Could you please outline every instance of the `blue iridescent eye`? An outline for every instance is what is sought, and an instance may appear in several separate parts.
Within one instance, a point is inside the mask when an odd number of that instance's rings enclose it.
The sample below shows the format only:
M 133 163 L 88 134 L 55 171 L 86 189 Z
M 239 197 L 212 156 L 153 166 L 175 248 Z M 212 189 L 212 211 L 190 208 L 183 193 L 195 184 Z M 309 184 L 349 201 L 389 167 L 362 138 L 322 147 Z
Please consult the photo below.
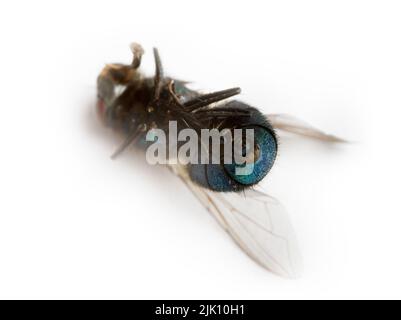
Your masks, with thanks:
M 233 128 L 250 129 L 254 129 L 254 152 L 252 156 L 253 161 L 241 164 L 231 163 L 233 164 L 204 164 L 190 165 L 189 172 L 191 179 L 202 186 L 215 191 L 240 191 L 258 183 L 264 178 L 273 166 L 277 153 L 277 142 L 275 134 L 272 128 L 265 117 L 256 109 L 250 107 L 235 100 L 231 105 L 237 109 L 250 111 L 250 116 L 246 119 L 234 119 L 230 124 Z M 245 172 L 250 172 L 245 175 L 243 169 L 249 169 Z M 242 169 L 240 173 L 238 169 Z
M 235 163 L 229 164 L 225 164 L 224 168 L 228 175 L 237 182 L 244 185 L 253 185 L 263 179 L 270 170 L 276 157 L 277 151 L 277 145 L 276 140 L 271 131 L 262 127 L 255 127 L 254 130 L 255 147 L 254 154 L 254 162 L 237 166 Z M 237 174 L 237 168 L 248 169 L 243 172 L 251 172 L 248 174 Z

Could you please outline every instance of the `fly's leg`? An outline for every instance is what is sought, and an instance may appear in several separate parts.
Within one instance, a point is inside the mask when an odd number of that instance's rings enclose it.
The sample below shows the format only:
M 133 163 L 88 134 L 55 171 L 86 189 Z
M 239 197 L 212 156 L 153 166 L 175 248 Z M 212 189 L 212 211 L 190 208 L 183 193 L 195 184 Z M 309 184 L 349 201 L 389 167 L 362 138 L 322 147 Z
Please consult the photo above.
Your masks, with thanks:
M 133 54 L 133 59 L 132 64 L 131 64 L 134 69 L 136 69 L 140 66 L 141 62 L 142 55 L 144 54 L 144 50 L 140 44 L 136 43 L 132 43 L 130 46 L 131 50 Z

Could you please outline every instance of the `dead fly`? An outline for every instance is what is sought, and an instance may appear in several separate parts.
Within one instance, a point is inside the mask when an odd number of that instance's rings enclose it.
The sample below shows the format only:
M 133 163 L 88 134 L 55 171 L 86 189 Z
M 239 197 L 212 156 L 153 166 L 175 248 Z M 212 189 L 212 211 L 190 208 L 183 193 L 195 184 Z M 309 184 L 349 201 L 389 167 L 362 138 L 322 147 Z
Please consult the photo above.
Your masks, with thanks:
M 185 82 L 173 79 L 165 76 L 157 49 L 153 49 L 156 69 L 154 77 L 146 77 L 139 70 L 144 51 L 140 45 L 132 44 L 133 59 L 131 64 L 107 64 L 98 77 L 98 98 L 97 107 L 99 115 L 106 125 L 124 133 L 127 138 L 112 156 L 115 157 L 131 144 L 144 149 L 149 145 L 145 138 L 150 129 L 158 128 L 168 132 L 170 121 L 177 121 L 178 130 L 189 128 L 198 132 L 204 129 L 234 130 L 239 129 L 254 129 L 254 153 L 251 158 L 253 169 L 249 175 L 238 175 L 236 169 L 243 164 L 177 164 L 168 166 L 188 187 L 214 216 L 240 247 L 253 259 L 262 266 L 280 275 L 291 277 L 297 276 L 299 266 L 297 247 L 293 232 L 284 209 L 278 201 L 258 190 L 256 186 L 267 174 L 273 166 L 278 148 L 276 130 L 282 130 L 329 142 L 338 142 L 342 140 L 311 127 L 292 117 L 280 115 L 264 115 L 257 109 L 237 100 L 225 100 L 240 93 L 240 88 L 235 88 L 204 94 L 189 89 Z

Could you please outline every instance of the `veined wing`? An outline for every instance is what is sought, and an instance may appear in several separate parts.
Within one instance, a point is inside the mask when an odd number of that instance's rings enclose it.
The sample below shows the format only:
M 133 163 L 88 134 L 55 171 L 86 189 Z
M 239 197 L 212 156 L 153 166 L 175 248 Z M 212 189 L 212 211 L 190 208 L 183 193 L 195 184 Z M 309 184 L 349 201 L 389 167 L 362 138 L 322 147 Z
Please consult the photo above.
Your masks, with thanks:
M 322 141 L 334 143 L 341 143 L 346 141 L 340 138 L 330 134 L 328 134 L 320 130 L 315 128 L 307 123 L 295 117 L 285 114 L 271 114 L 266 116 L 269 121 L 275 129 L 277 129 L 304 136 L 311 138 L 317 139 Z
M 294 233 L 283 206 L 275 199 L 259 191 L 253 190 L 246 191 L 243 193 L 228 193 L 214 192 L 201 187 L 197 185 L 190 180 L 184 167 L 179 165 L 169 166 L 182 180 L 207 209 L 211 213 L 212 213 L 221 225 L 241 248 L 246 253 L 256 262 L 267 269 L 279 275 L 291 278 L 296 278 L 299 274 L 301 268 L 300 257 Z

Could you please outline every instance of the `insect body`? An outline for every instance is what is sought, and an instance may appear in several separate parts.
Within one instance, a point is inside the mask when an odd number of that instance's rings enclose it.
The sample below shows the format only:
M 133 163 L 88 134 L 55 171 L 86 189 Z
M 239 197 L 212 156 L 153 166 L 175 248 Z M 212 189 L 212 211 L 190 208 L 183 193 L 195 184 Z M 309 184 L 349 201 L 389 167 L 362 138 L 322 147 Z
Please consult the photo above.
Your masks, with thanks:
M 154 78 L 145 78 L 138 70 L 143 51 L 136 45 L 134 49 L 134 59 L 131 65 L 112 64 L 105 67 L 98 79 L 99 111 L 107 124 L 128 134 L 127 140 L 117 153 L 121 152 L 126 146 L 136 140 L 143 141 L 143 137 L 147 131 L 153 128 L 158 128 L 168 131 L 169 121 L 177 121 L 178 130 L 189 128 L 199 131 L 205 129 L 233 130 L 238 128 L 247 129 L 254 128 L 256 154 L 253 173 L 244 177 L 235 174 L 236 163 L 224 165 L 209 164 L 203 165 L 198 164 L 187 166 L 191 179 L 204 187 L 217 191 L 238 191 L 254 185 L 264 178 L 272 166 L 276 156 L 277 148 L 276 136 L 272 127 L 264 115 L 257 110 L 244 103 L 237 101 L 233 101 L 217 104 L 216 103 L 239 93 L 241 89 L 235 88 L 202 95 L 187 88 L 185 83 L 164 77 L 159 56 L 155 49 L 156 74 Z
M 252 156 L 249 161 L 252 165 L 252 173 L 245 175 L 237 174 L 236 168 L 243 166 L 235 162 L 227 164 L 204 163 L 184 165 L 177 164 L 168 166 L 189 188 L 215 217 L 241 248 L 258 263 L 276 273 L 287 276 L 295 276 L 297 272 L 297 252 L 292 230 L 282 207 L 277 200 L 255 189 L 255 185 L 265 177 L 273 165 L 277 154 L 277 138 L 274 128 L 280 129 L 328 141 L 339 141 L 334 137 L 323 133 L 294 119 L 278 115 L 270 117 L 265 116 L 257 109 L 237 100 L 228 101 L 224 100 L 240 93 L 239 87 L 206 94 L 201 94 L 188 88 L 185 82 L 172 79 L 164 76 L 158 51 L 154 49 L 156 71 L 154 77 L 146 77 L 139 71 L 143 50 L 138 44 L 132 45 L 133 59 L 131 65 L 115 64 L 106 65 L 98 77 L 98 100 L 97 107 L 100 117 L 106 125 L 124 133 L 127 137 L 112 157 L 119 155 L 129 145 L 134 144 L 139 147 L 148 146 L 145 137 L 149 130 L 157 128 L 168 131 L 170 121 L 177 121 L 178 130 L 190 128 L 199 133 L 204 129 L 213 129 L 233 131 L 237 129 L 253 129 L 254 137 Z

